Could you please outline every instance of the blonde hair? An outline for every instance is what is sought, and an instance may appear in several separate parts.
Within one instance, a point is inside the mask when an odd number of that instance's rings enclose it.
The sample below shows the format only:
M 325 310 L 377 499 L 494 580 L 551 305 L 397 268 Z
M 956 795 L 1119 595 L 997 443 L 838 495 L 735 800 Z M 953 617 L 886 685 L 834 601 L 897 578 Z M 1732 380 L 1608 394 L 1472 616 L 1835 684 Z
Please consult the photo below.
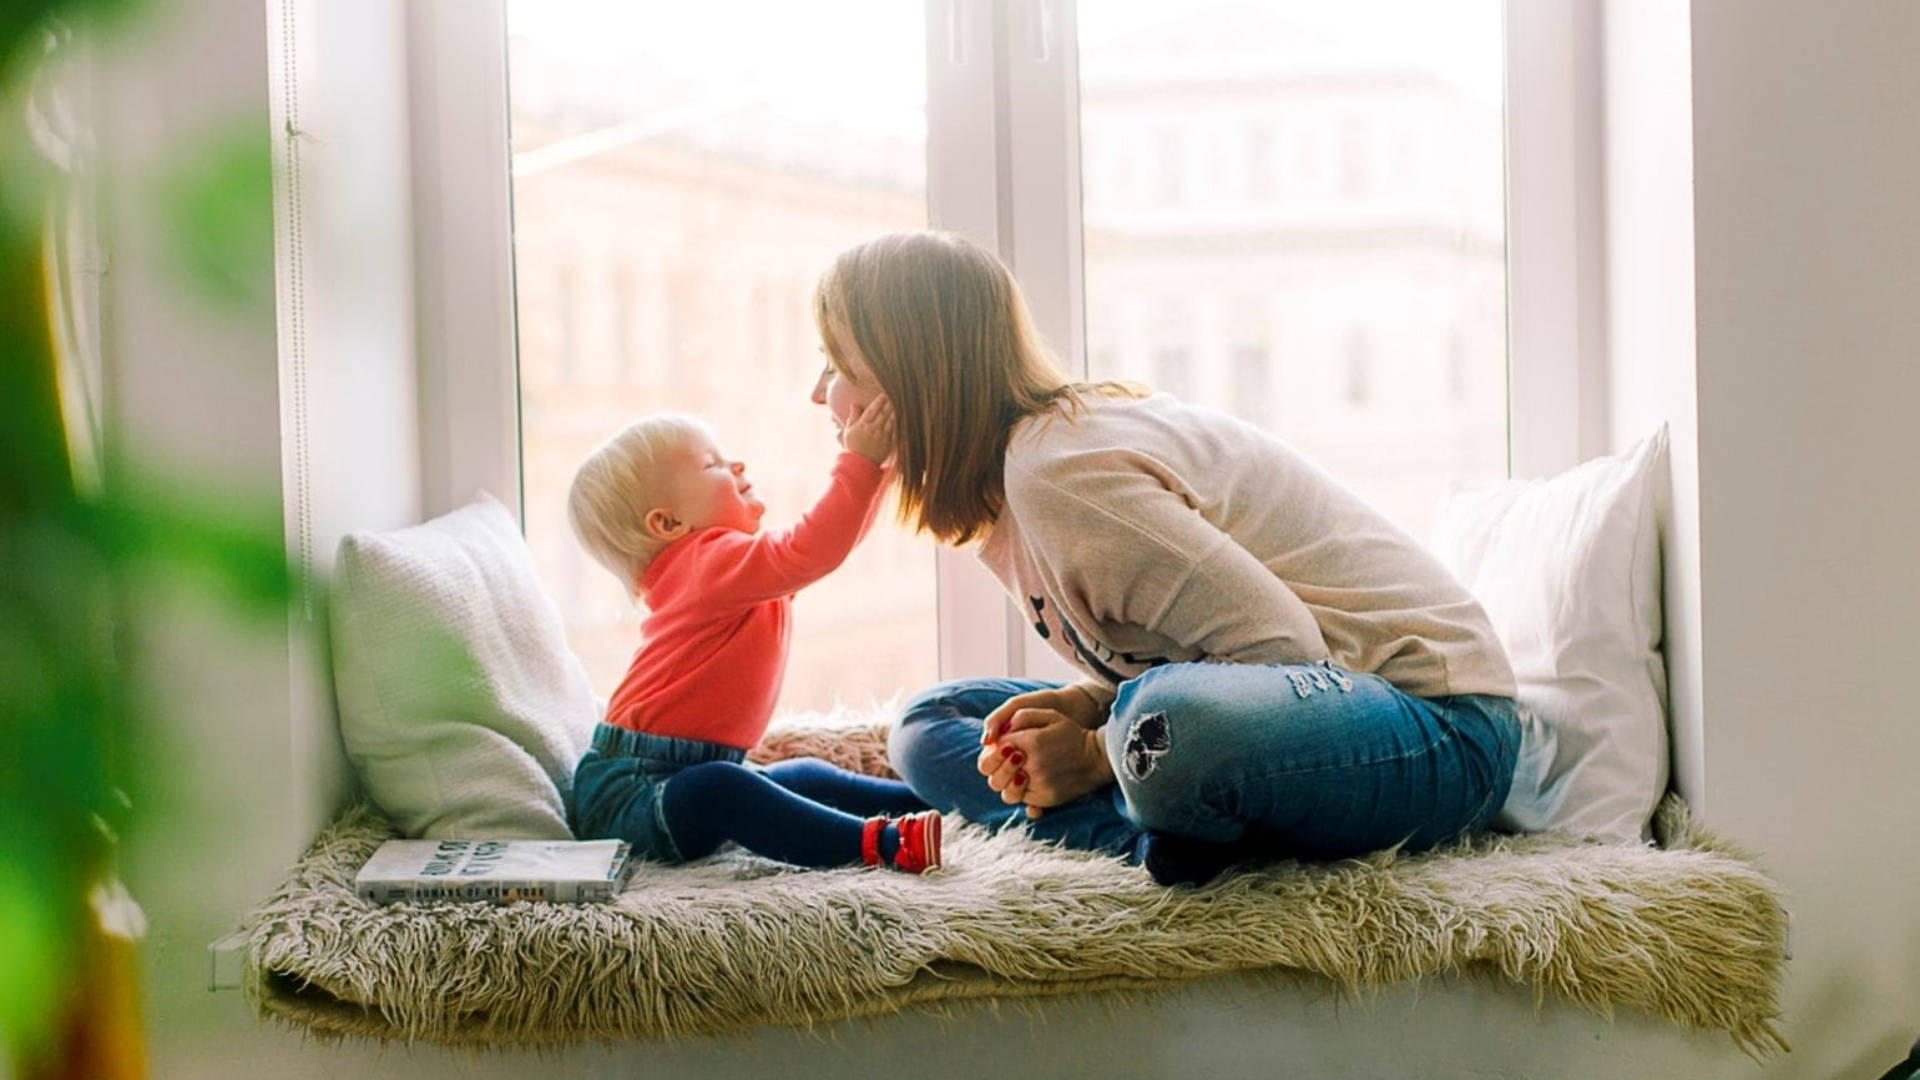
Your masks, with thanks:
M 654 414 L 635 421 L 594 450 L 576 471 L 568 494 L 567 517 L 577 539 L 594 559 L 623 581 L 630 596 L 639 596 L 639 579 L 656 554 L 669 542 L 649 535 L 644 525 L 645 514 L 658 503 L 662 461 L 673 451 L 695 436 L 713 440 L 711 430 L 700 419 L 678 414 Z
M 1004 453 L 1013 427 L 1024 418 L 1049 411 L 1071 417 L 1087 392 L 1139 396 L 1139 389 L 1118 383 L 1070 383 L 1041 338 L 1016 280 L 997 256 L 956 234 L 926 231 L 885 235 L 842 252 L 823 275 L 815 292 L 815 320 L 837 373 L 849 377 L 839 335 L 847 335 L 896 411 L 900 519 L 946 543 L 961 544 L 980 537 L 998 516 L 1004 500 Z

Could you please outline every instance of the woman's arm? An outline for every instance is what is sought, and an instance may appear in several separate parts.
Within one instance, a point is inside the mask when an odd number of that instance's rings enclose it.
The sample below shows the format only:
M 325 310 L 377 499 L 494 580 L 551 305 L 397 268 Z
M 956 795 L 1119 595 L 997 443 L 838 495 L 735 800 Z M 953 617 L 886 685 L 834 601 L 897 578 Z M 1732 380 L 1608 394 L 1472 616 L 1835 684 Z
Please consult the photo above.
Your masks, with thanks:
M 826 494 L 788 530 L 756 534 L 736 533 L 709 540 L 702 589 L 715 601 L 753 604 L 791 594 L 832 572 L 842 563 L 865 534 L 877 508 L 888 475 L 882 463 L 891 453 L 894 421 L 891 406 L 879 398 L 850 424 L 845 434 L 847 448 L 837 457 Z

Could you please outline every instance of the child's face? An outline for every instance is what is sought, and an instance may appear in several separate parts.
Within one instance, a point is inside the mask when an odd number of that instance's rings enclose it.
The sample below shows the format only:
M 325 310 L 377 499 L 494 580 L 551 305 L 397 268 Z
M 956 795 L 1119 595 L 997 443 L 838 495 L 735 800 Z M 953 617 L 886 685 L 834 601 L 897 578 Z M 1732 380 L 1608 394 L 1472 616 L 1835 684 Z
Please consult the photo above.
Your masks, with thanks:
M 752 492 L 752 484 L 746 475 L 744 463 L 726 458 L 708 438 L 696 435 L 685 440 L 663 464 L 666 469 L 663 509 L 693 530 L 710 527 L 722 527 L 749 533 L 757 532 L 765 506 Z

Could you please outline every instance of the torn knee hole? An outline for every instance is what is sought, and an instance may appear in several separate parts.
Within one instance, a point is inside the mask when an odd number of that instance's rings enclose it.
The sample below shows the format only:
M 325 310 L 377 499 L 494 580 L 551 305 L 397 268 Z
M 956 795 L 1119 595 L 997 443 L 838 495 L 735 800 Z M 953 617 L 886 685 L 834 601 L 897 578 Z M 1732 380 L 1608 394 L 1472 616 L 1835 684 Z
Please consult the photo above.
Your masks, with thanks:
M 1128 730 L 1124 753 L 1124 767 L 1133 780 L 1145 780 L 1156 768 L 1160 759 L 1171 750 L 1170 730 L 1166 713 L 1144 713 L 1135 719 Z

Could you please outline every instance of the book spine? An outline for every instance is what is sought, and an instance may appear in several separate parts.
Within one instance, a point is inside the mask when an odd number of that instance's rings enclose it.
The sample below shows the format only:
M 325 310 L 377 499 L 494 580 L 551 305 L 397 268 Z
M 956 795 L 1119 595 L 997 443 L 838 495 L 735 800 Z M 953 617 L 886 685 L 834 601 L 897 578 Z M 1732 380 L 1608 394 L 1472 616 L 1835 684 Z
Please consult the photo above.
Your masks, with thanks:
M 592 881 L 511 881 L 498 883 L 498 893 L 488 898 L 499 904 L 521 901 L 539 901 L 565 903 L 599 902 L 612 900 L 615 895 L 612 882 Z
M 375 881 L 356 882 L 356 893 L 360 899 L 381 905 L 410 901 L 414 899 L 415 883 L 403 880 Z
M 616 895 L 615 882 L 591 881 L 557 881 L 501 880 L 495 881 L 439 882 L 374 881 L 360 883 L 355 890 L 360 899 L 376 904 L 417 903 L 488 902 L 498 904 L 521 902 L 545 902 L 578 903 L 611 901 Z

